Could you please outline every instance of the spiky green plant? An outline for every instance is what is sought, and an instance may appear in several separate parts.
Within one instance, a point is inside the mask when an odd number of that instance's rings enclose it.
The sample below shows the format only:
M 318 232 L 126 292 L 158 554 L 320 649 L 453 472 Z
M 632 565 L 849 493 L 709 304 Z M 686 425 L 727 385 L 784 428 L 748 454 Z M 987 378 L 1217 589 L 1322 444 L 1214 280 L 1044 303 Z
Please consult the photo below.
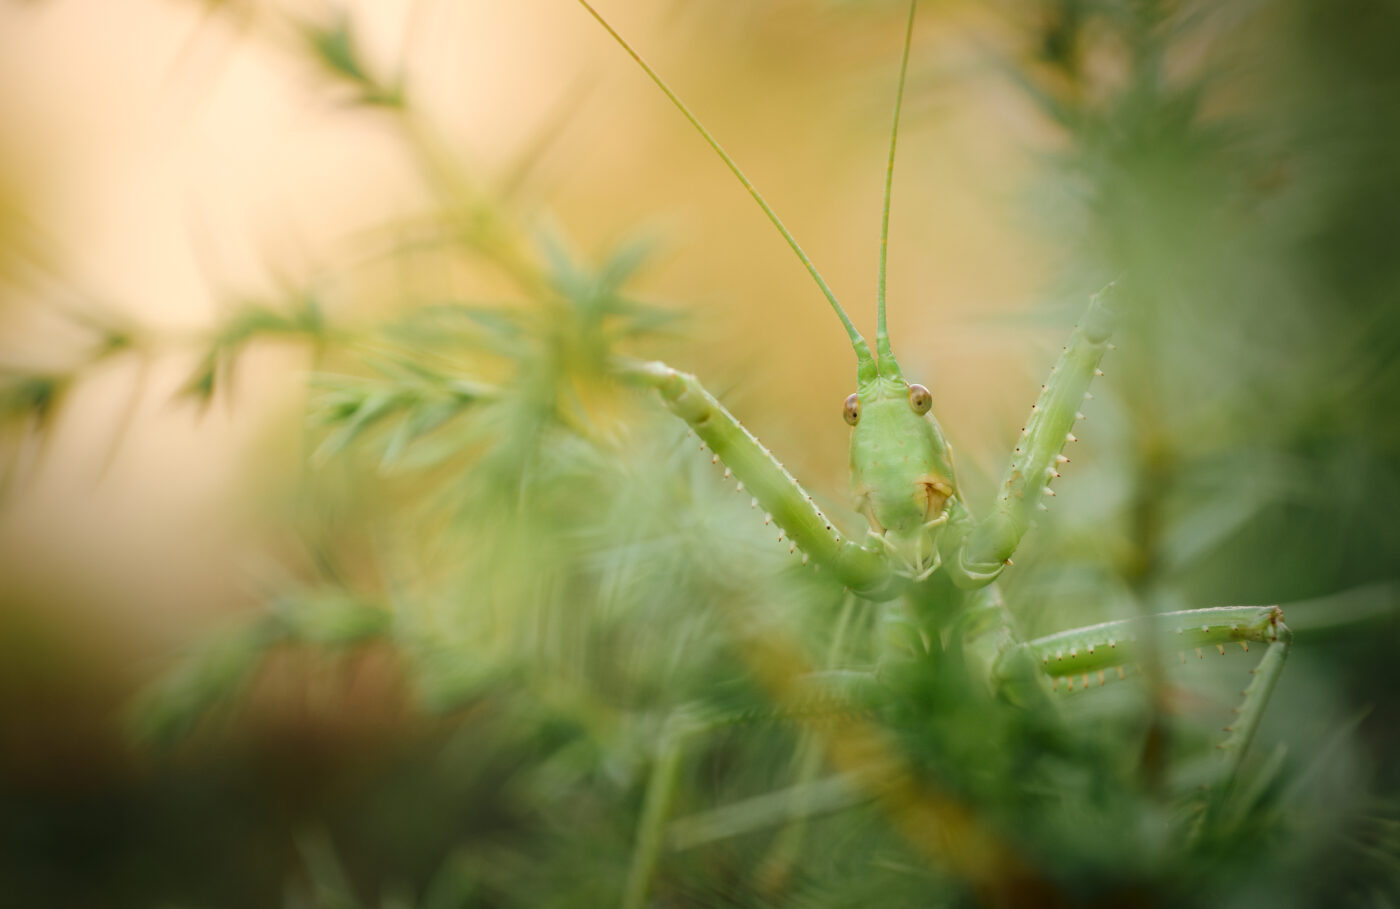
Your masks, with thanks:
M 388 118 L 417 156 L 435 192 L 425 240 L 388 258 L 480 270 L 505 287 L 499 300 L 452 294 L 375 301 L 382 318 L 338 321 L 309 293 L 240 308 L 208 337 L 186 391 L 207 403 L 243 349 L 263 336 L 305 336 L 317 349 L 304 482 L 288 512 L 312 558 L 260 617 L 199 647 L 135 706 L 132 720 L 147 741 L 176 742 L 244 692 L 269 654 L 389 649 L 423 709 L 448 727 L 431 787 L 384 783 L 385 799 L 407 792 L 408 806 L 365 813 L 300 840 L 303 872 L 288 889 L 288 905 L 369 905 L 394 873 L 411 878 L 402 905 L 488 905 L 872 905 L 1310 902 L 1335 876 L 1304 871 L 1341 854 L 1358 894 L 1394 899 L 1393 801 L 1365 802 L 1366 784 L 1340 773 L 1358 753 L 1345 665 L 1318 629 L 1343 626 L 1354 597 L 1286 608 L 1301 642 L 1266 724 L 1252 760 L 1221 765 L 1214 750 L 1247 672 L 1243 661 L 1190 672 L 1143 650 L 1145 680 L 1050 702 L 1039 684 L 995 692 L 967 667 L 978 659 L 947 571 L 919 580 L 903 616 L 878 605 L 888 591 L 804 567 L 645 387 L 672 378 L 635 365 L 679 326 L 675 315 L 628 292 L 648 248 L 626 244 L 596 265 L 464 170 L 428 127 L 401 78 L 380 78 L 360 57 L 350 16 L 302 29 L 311 58 L 371 116 Z M 1225 602 L 1288 602 L 1393 577 L 1394 531 L 1360 497 L 1396 503 L 1393 433 L 1372 427 L 1393 400 L 1375 386 L 1393 370 L 1385 268 L 1372 262 L 1346 316 L 1322 316 L 1306 281 L 1282 295 L 1268 268 L 1325 269 L 1343 248 L 1288 263 L 1293 246 L 1257 209 L 1349 198 L 1351 184 L 1284 190 L 1251 181 L 1278 146 L 1235 142 L 1249 115 L 1206 112 L 1231 73 L 1171 69 L 1166 56 L 1191 41 L 1234 41 L 1236 23 L 1168 5 L 1044 3 L 1021 57 L 1005 61 L 1065 140 L 1045 172 L 1073 193 L 1052 208 L 1075 229 L 1063 300 L 1120 273 L 1120 361 L 1092 417 L 1109 455 L 1078 486 L 1082 504 L 1040 529 L 1004 586 L 1012 612 L 1038 658 L 1075 646 L 1042 637 L 1063 627 Z M 81 369 L 16 377 L 3 412 L 43 423 Z M 428 854 L 380 876 L 361 870 L 400 835 Z M 1330 560 L 1326 539 L 1362 513 L 1366 539 Z M 1261 330 L 1281 332 L 1289 369 L 1253 338 Z M 1108 54 L 1123 65 L 1102 81 L 1084 62 Z M 1345 384 L 1323 381 L 1350 356 L 1361 360 Z M 1370 611 L 1383 616 L 1395 588 L 1382 586 Z M 1354 353 L 1364 331 L 1382 339 Z M 970 614 L 1000 608 L 988 595 Z M 1325 717 L 1346 703 L 1342 725 Z

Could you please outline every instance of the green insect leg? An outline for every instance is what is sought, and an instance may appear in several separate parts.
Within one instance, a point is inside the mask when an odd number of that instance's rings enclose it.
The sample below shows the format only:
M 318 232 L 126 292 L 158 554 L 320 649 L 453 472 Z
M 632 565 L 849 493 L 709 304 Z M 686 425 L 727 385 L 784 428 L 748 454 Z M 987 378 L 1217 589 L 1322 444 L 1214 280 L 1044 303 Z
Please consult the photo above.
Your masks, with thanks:
M 1002 484 L 995 507 L 968 536 L 955 564 L 948 567 L 955 582 L 964 587 L 977 587 L 994 581 L 1018 546 L 1036 512 L 1044 507 L 1045 497 L 1054 495 L 1049 483 L 1059 475 L 1058 466 L 1068 460 L 1062 453 L 1065 444 L 1076 440 L 1071 431 L 1076 421 L 1083 418 L 1080 409 L 1108 346 L 1114 323 L 1111 311 L 1102 303 L 1103 291 L 1094 297 L 1065 347 L 1027 421 Z
M 1024 650 L 1057 690 L 1062 683 L 1069 690 L 1087 685 L 1092 675 L 1103 685 L 1105 671 L 1114 670 L 1121 674 L 1140 660 L 1147 642 L 1155 640 L 1184 654 L 1194 650 L 1199 656 L 1207 646 L 1224 650 L 1226 645 L 1239 645 L 1247 650 L 1250 643 L 1272 644 L 1288 633 L 1277 606 L 1228 606 L 1163 613 L 1147 617 L 1113 621 L 1060 632 L 1016 645 L 1012 650 Z M 1009 650 L 999 659 L 995 672 L 1002 675 L 1011 658 Z
M 857 594 L 873 598 L 888 593 L 895 582 L 884 553 L 865 548 L 843 537 L 830 519 L 826 517 L 792 475 L 695 377 L 658 362 L 619 361 L 618 370 L 623 379 L 658 390 L 666 407 L 687 423 L 752 498 L 754 502 L 805 557 L 834 572 L 837 578 Z
M 1049 680 L 1052 690 L 1068 692 L 1106 683 L 1111 672 L 1120 678 L 1135 670 L 1149 642 L 1177 650 L 1184 660 L 1190 650 L 1201 658 L 1208 647 L 1224 653 L 1229 645 L 1248 650 L 1251 643 L 1266 645 L 1265 654 L 1253 675 L 1226 740 L 1221 745 L 1228 763 L 1226 779 L 1232 777 L 1253 737 L 1286 658 L 1292 634 L 1283 621 L 1282 611 L 1276 606 L 1229 606 L 1164 613 L 1148 617 L 1108 622 L 1061 632 L 1014 645 L 1003 651 L 993 669 L 994 684 L 1004 689 L 1023 685 L 1027 667 L 1037 667 L 1042 687 Z
M 1242 693 L 1244 699 L 1235 711 L 1237 717 L 1227 729 L 1229 736 L 1219 746 L 1224 752 L 1226 763 L 1225 786 L 1233 780 L 1254 737 L 1265 709 L 1280 676 L 1291 645 L 1292 633 L 1279 621 L 1278 626 L 1278 639 L 1270 644 L 1258 666 L 1253 671 L 1251 681 Z

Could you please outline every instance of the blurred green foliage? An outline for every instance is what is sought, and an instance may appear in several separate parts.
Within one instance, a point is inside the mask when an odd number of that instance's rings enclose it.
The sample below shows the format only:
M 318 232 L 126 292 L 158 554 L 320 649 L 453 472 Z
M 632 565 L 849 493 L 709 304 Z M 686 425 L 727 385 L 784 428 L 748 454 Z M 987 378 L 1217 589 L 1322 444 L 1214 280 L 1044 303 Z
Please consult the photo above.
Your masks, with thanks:
M 873 611 L 794 561 L 656 404 L 613 380 L 610 357 L 676 343 L 677 316 L 629 293 L 650 247 L 625 243 L 596 266 L 457 166 L 430 137 L 403 83 L 369 75 L 348 14 L 303 29 L 304 46 L 329 79 L 399 127 L 436 190 L 429 243 L 387 255 L 492 273 L 509 289 L 498 300 L 451 294 L 377 300 L 372 319 L 337 321 L 310 291 L 235 308 L 207 339 L 185 393 L 207 405 L 248 346 L 273 335 L 305 338 L 317 351 L 303 475 L 284 512 L 305 554 L 261 614 L 196 646 L 129 708 L 147 769 L 115 777 L 93 802 L 8 789 L 0 875 L 20 904 L 331 907 L 613 905 L 624 889 L 652 766 L 673 755 L 678 783 L 651 897 L 655 905 L 1259 905 L 1400 902 L 1395 646 L 1400 489 L 1399 175 L 1392 152 L 1400 135 L 1400 14 L 1392 5 L 1289 3 L 1238 5 L 1062 0 L 1003 10 L 1017 43 L 997 61 L 1057 131 L 1028 203 L 1068 256 L 1043 317 L 1067 325 L 1092 290 L 1121 275 L 1123 329 L 1092 419 L 1106 451 L 1036 535 L 1003 586 L 1027 637 L 1123 614 L 1243 602 L 1282 602 L 1299 638 L 1255 752 L 1229 800 L 1200 794 L 1215 772 L 1211 749 L 1244 671 L 1237 662 L 1168 674 L 1164 691 L 1130 684 L 1067 701 L 1063 718 L 992 702 L 956 664 L 930 664 L 881 688 L 825 699 L 801 688 L 809 669 L 868 666 L 879 634 Z M 262 753 L 250 721 L 280 663 L 323 668 L 342 690 L 356 667 L 380 656 L 407 685 L 411 719 L 342 740 L 348 753 L 297 752 L 304 740 L 282 729 L 286 752 Z M 7 437 L 42 431 L 87 362 L 64 372 L 6 374 L 0 412 Z M 878 778 L 900 765 L 913 780 Z

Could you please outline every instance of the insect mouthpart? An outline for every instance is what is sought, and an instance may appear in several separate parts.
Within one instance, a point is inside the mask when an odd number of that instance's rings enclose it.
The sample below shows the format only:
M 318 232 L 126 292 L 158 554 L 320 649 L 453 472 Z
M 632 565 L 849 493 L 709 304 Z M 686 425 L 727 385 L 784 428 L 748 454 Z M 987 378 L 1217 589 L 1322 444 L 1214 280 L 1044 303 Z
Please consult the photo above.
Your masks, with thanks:
M 941 478 L 934 476 L 927 476 L 920 479 L 917 484 L 918 490 L 916 495 L 924 499 L 926 507 L 926 514 L 930 521 L 938 521 L 944 514 L 954 491 L 952 486 Z
M 912 533 L 901 533 L 888 530 L 880 534 L 871 533 L 891 556 L 894 563 L 894 572 L 915 582 L 923 582 L 941 567 L 942 561 L 938 546 L 936 533 L 929 533 L 930 528 L 942 523 L 947 519 L 940 518 Z

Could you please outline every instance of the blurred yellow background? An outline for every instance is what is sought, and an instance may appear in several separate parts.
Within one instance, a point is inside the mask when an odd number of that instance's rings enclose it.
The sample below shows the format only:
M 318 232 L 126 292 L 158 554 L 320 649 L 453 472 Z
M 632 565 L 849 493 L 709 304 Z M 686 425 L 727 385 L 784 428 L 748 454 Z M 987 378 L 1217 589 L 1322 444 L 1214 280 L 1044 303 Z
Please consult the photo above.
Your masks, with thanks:
M 848 540 L 868 527 L 850 506 L 845 401 L 855 362 L 837 318 L 785 243 L 689 124 L 575 0 L 0 0 L 0 902 L 60 906 L 380 909 L 613 905 L 624 890 L 663 905 L 1400 905 L 1400 676 L 1400 469 L 1400 167 L 1400 8 L 1367 0 L 924 2 L 915 21 L 889 237 L 889 325 L 905 375 L 932 390 L 933 411 L 956 452 L 956 495 L 974 517 L 986 516 L 1041 384 L 1088 377 L 1088 361 L 1046 379 L 1089 296 L 1114 280 L 1115 343 L 1065 444 L 1072 460 L 995 585 L 966 593 L 943 571 L 887 602 L 854 595 L 772 522 L 621 358 L 656 358 L 697 375 L 794 474 Z M 873 336 L 883 181 L 907 0 L 599 0 L 600 9 L 687 101 L 781 214 L 867 336 Z M 1159 628 L 1160 613 L 1245 604 L 1261 623 L 1247 648 L 1127 649 L 1141 671 L 1050 683 L 1018 645 L 1071 629 Z M 1282 663 L 1280 613 L 1296 638 Z
M 149 357 L 124 356 L 85 373 L 42 443 L 26 442 L 17 481 L 0 510 L 0 569 L 12 590 L 28 592 L 106 645 L 156 653 L 257 597 L 266 530 L 248 493 L 259 473 L 291 470 L 308 360 L 303 344 L 258 343 L 237 366 L 235 387 L 206 412 L 172 399 L 192 365 L 199 339 L 233 300 L 274 296 L 291 284 L 333 280 L 332 305 L 350 314 L 376 281 L 430 286 L 436 276 L 382 275 L 368 258 L 426 200 L 422 180 L 390 127 L 349 107 L 305 60 L 296 26 L 326 17 L 323 4 L 131 2 L 8 4 L 0 8 L 0 93 L 8 249 L 0 305 L 6 362 L 63 365 L 82 353 L 51 307 L 107 313 L 158 339 Z M 640 283 L 644 295 L 691 312 L 693 340 L 674 359 L 712 384 L 804 481 L 843 501 L 846 433 L 838 409 L 854 380 L 850 351 L 824 301 L 763 216 L 694 132 L 579 8 L 557 0 L 464 4 L 426 1 L 349 6 L 365 56 L 387 74 L 402 56 L 417 104 L 466 171 L 488 189 L 505 183 L 524 156 L 539 156 L 521 191 L 532 216 L 557 222 L 583 251 L 596 251 L 642 225 L 658 234 L 661 248 Z M 999 320 L 1030 303 L 1056 250 L 1037 248 L 1017 217 L 1029 149 L 1046 138 L 1031 108 L 984 59 L 982 42 L 997 39 L 997 22 L 975 5 L 943 5 L 920 21 L 895 185 L 890 260 L 891 327 L 908 372 L 933 388 L 937 412 L 962 453 L 999 448 L 1030 399 L 1059 330 L 1007 332 Z M 864 331 L 871 334 L 881 191 L 902 8 L 843 10 L 793 2 L 749 4 L 620 3 L 608 11 L 729 148 L 800 239 Z

